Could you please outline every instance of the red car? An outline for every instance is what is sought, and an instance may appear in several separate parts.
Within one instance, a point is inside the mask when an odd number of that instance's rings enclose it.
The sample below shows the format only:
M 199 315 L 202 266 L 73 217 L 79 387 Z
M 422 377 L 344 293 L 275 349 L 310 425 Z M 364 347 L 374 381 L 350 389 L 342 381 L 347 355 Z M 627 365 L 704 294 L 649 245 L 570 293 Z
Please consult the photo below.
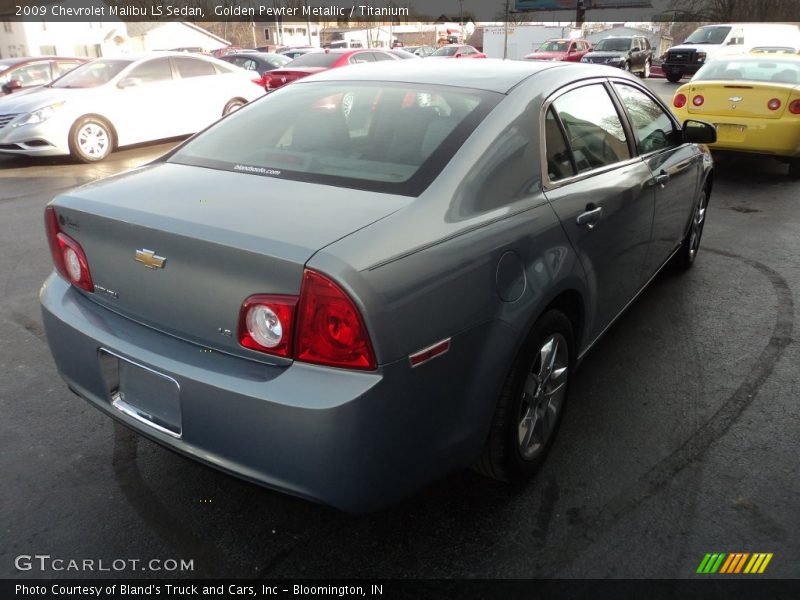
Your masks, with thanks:
M 472 46 L 460 44 L 450 44 L 439 48 L 428 57 L 431 58 L 487 58 L 486 54 L 480 52 Z
M 310 52 L 297 57 L 286 67 L 273 70 L 265 74 L 265 90 L 269 92 L 295 80 L 329 69 L 354 64 L 401 59 L 387 51 L 376 49 L 327 49 L 323 52 Z
M 579 39 L 553 39 L 542 43 L 534 52 L 525 56 L 525 59 L 532 60 L 563 61 L 580 62 L 581 58 L 591 50 L 591 44 L 587 40 Z
M 24 57 L 0 59 L 0 96 L 30 87 L 45 85 L 88 60 L 84 58 L 74 58 L 49 56 L 41 57 Z

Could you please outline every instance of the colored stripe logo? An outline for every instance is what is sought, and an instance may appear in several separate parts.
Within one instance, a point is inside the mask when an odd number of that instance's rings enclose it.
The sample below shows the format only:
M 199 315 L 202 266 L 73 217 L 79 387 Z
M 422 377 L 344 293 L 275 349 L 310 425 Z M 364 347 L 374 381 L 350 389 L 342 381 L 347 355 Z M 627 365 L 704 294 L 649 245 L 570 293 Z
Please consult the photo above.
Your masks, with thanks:
M 762 574 L 766 569 L 773 556 L 773 553 L 706 553 L 696 571 L 699 574 Z

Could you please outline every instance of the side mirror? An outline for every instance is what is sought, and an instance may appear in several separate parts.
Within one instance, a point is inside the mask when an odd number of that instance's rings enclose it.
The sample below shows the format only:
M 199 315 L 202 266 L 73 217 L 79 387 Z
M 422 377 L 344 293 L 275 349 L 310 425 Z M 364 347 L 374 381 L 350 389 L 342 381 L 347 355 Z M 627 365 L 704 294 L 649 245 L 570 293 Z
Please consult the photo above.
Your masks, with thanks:
M 116 86 L 121 89 L 125 89 L 135 87 L 141 85 L 141 79 L 134 77 L 129 77 L 121 80 Z
M 703 121 L 689 119 L 684 121 L 682 129 L 682 138 L 683 142 L 688 143 L 709 144 L 717 141 L 717 134 L 716 129 L 713 125 Z
M 9 94 L 16 90 L 22 89 L 22 82 L 17 79 L 13 79 L 8 82 L 2 86 L 2 90 L 7 94 Z
M 570 48 L 568 51 L 569 54 L 573 54 L 573 53 L 577 52 L 577 49 L 573 47 L 574 48 Z

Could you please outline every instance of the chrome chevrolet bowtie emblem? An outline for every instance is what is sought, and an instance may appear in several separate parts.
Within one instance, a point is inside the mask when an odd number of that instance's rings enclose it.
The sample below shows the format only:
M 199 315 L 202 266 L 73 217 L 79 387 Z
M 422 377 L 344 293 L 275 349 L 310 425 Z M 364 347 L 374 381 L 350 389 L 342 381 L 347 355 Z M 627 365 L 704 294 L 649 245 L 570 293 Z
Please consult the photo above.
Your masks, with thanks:
M 135 255 L 135 260 L 145 265 L 145 267 L 152 269 L 160 268 L 164 268 L 166 258 L 155 254 L 154 251 L 146 249 L 142 249 L 140 250 L 136 250 Z
M 736 103 L 740 102 L 743 98 L 739 96 L 733 96 L 729 98 L 729 100 L 732 104 L 731 105 L 731 109 L 735 109 L 737 105 Z

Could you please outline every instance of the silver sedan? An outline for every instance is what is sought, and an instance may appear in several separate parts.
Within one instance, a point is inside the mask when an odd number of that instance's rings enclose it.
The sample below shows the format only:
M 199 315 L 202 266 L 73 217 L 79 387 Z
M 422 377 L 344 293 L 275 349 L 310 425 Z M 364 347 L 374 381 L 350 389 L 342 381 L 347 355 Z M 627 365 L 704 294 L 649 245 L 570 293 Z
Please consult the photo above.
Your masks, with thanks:
M 567 62 L 474 61 L 405 61 L 332 69 L 281 88 L 234 113 L 149 166 L 59 196 L 45 209 L 55 271 L 42 287 L 43 322 L 56 365 L 70 388 L 97 408 L 146 436 L 207 464 L 270 487 L 356 512 L 385 506 L 456 469 L 472 464 L 497 479 L 521 480 L 533 475 L 551 447 L 578 361 L 663 267 L 690 268 L 697 256 L 713 179 L 713 164 L 705 144 L 715 141 L 714 127 L 694 120 L 680 124 L 661 101 L 629 74 L 607 67 Z
M 184 53 L 158 53 L 154 54 L 97 59 L 79 67 L 49 85 L 5 97 L 0 99 L 0 152 L 36 156 L 71 155 L 80 161 L 91 162 L 103 160 L 116 147 L 194 133 L 221 117 L 263 94 L 263 90 L 254 85 L 246 73 L 228 64 L 209 57 L 189 56 Z

